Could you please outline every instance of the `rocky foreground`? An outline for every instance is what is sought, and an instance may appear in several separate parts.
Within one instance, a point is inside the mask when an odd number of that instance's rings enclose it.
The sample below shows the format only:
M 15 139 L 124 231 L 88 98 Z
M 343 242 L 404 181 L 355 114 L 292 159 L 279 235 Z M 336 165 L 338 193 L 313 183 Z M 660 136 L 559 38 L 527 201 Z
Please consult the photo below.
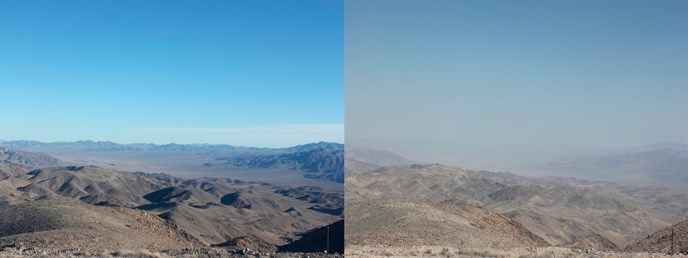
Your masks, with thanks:
M 425 257 L 429 256 L 442 257 L 520 257 L 524 258 L 529 257 L 535 258 L 558 257 L 584 257 L 588 258 L 593 257 L 620 258 L 649 258 L 672 257 L 688 257 L 688 254 L 681 254 L 671 255 L 659 253 L 635 252 L 624 252 L 602 251 L 594 249 L 575 249 L 559 247 L 540 247 L 518 248 L 505 249 L 489 248 L 458 248 L 446 246 L 410 246 L 406 247 L 396 246 L 368 245 L 363 246 L 357 245 L 351 245 L 346 248 L 345 257 Z
M 151 251 L 143 249 L 139 250 L 112 250 L 92 251 L 70 250 L 41 250 L 37 249 L 12 246 L 5 246 L 0 251 L 0 257 L 96 257 L 138 257 L 143 258 L 188 257 L 208 258 L 217 257 L 274 257 L 278 258 L 297 257 L 311 258 L 330 257 L 335 258 L 344 256 L 340 254 L 312 253 L 263 253 L 254 251 L 249 249 L 243 250 L 231 250 L 220 248 L 189 248 L 177 250 L 173 250 Z

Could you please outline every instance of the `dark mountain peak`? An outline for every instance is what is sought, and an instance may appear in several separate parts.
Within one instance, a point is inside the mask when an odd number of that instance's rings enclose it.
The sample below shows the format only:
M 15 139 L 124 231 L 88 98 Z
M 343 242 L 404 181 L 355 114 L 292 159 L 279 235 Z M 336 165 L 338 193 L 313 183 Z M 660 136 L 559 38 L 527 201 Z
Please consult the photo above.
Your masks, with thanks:
M 287 148 L 285 149 L 289 152 L 301 152 L 319 149 L 324 149 L 332 151 L 339 150 L 344 150 L 344 144 L 337 143 L 331 142 L 327 142 L 321 141 L 321 142 L 299 145 Z
M 334 181 L 339 183 L 343 183 L 344 177 L 344 149 L 333 149 L 319 148 L 317 149 L 309 149 L 304 151 L 267 155 L 244 155 L 236 157 L 222 158 L 215 159 L 227 162 L 223 165 L 230 165 L 235 167 L 256 168 L 280 168 L 298 170 L 305 172 L 304 177 Z
M 190 197 L 190 192 L 179 187 L 173 186 L 174 187 L 169 187 L 161 189 L 157 191 L 149 193 L 143 196 L 143 198 L 153 203 L 172 201 L 181 201 L 186 200 Z
M 253 206 L 252 205 L 242 198 L 242 194 L 238 192 L 233 192 L 235 193 L 230 193 L 223 196 L 220 201 L 223 204 L 228 206 L 232 206 L 239 209 L 249 209 Z

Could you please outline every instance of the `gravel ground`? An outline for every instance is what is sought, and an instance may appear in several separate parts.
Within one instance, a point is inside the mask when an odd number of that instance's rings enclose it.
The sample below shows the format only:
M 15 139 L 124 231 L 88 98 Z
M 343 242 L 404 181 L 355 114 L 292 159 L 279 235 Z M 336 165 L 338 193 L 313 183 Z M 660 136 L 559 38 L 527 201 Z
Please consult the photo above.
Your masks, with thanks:
M 688 255 L 679 255 L 671 256 L 666 254 L 652 253 L 635 253 L 613 252 L 605 252 L 592 249 L 573 249 L 558 247 L 543 247 L 521 248 L 506 249 L 474 248 L 457 248 L 445 246 L 420 246 L 402 247 L 374 245 L 368 245 L 364 246 L 356 245 L 348 245 L 345 250 L 345 257 L 517 257 L 521 258 L 531 257 L 535 258 L 558 257 L 585 257 L 594 258 L 598 257 L 613 258 L 649 258 L 672 257 L 688 257 Z
M 260 253 L 249 250 L 232 251 L 220 248 L 194 248 L 175 250 L 165 250 L 157 252 L 153 252 L 146 250 L 106 250 L 93 252 L 89 251 L 85 252 L 71 250 L 55 251 L 46 251 L 28 248 L 5 247 L 0 249 L 0 257 L 15 257 L 19 258 L 28 257 L 120 257 L 153 258 L 179 257 L 190 258 L 194 257 L 203 258 L 236 257 L 266 257 L 285 258 L 292 257 L 315 258 L 328 257 L 337 258 L 344 257 L 340 254 L 308 253 Z

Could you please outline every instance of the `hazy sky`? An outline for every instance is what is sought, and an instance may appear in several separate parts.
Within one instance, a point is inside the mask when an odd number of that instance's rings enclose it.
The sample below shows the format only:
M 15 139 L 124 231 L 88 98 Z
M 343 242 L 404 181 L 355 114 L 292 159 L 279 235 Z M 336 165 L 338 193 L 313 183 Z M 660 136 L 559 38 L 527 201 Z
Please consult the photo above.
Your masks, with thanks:
M 427 158 L 429 154 L 447 157 L 467 152 L 466 148 L 477 148 L 485 157 L 509 147 L 511 151 L 537 145 L 541 149 L 602 147 L 617 148 L 664 142 L 688 142 L 688 1 L 483 1 L 407 1 L 374 1 L 353 0 L 345 2 L 345 66 L 346 132 L 347 144 L 358 144 L 397 150 L 411 156 Z
M 344 104 L 343 93 L 343 4 L 342 0 L 246 1 L 15 1 L 1 0 L 0 8 L 0 140 L 28 139 L 46 141 L 93 139 L 127 143 L 131 142 L 178 143 L 204 142 L 254 146 L 286 146 L 321 140 L 343 142 Z

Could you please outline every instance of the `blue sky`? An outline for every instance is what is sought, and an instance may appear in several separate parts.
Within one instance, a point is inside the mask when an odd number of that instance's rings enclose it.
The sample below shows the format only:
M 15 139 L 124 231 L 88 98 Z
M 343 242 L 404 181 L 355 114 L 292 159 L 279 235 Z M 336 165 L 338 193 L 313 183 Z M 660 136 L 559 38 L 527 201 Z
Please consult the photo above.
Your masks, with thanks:
M 368 1 L 353 0 L 345 2 L 345 50 L 346 144 L 365 144 L 393 150 L 422 159 L 442 158 L 441 162 L 457 162 L 472 154 L 490 161 L 490 153 L 505 152 L 507 156 L 522 152 L 525 145 L 538 146 L 551 151 L 549 155 L 566 148 L 623 148 L 663 142 L 688 142 L 688 1 L 621 1 L 599 0 L 553 1 L 430 0 Z
M 0 140 L 28 139 L 45 141 L 108 140 L 119 142 L 189 143 L 196 142 L 221 143 L 238 145 L 279 147 L 321 140 L 343 142 L 344 103 L 343 74 L 343 1 L 315 1 L 14 1 L 2 0 L 0 7 Z

